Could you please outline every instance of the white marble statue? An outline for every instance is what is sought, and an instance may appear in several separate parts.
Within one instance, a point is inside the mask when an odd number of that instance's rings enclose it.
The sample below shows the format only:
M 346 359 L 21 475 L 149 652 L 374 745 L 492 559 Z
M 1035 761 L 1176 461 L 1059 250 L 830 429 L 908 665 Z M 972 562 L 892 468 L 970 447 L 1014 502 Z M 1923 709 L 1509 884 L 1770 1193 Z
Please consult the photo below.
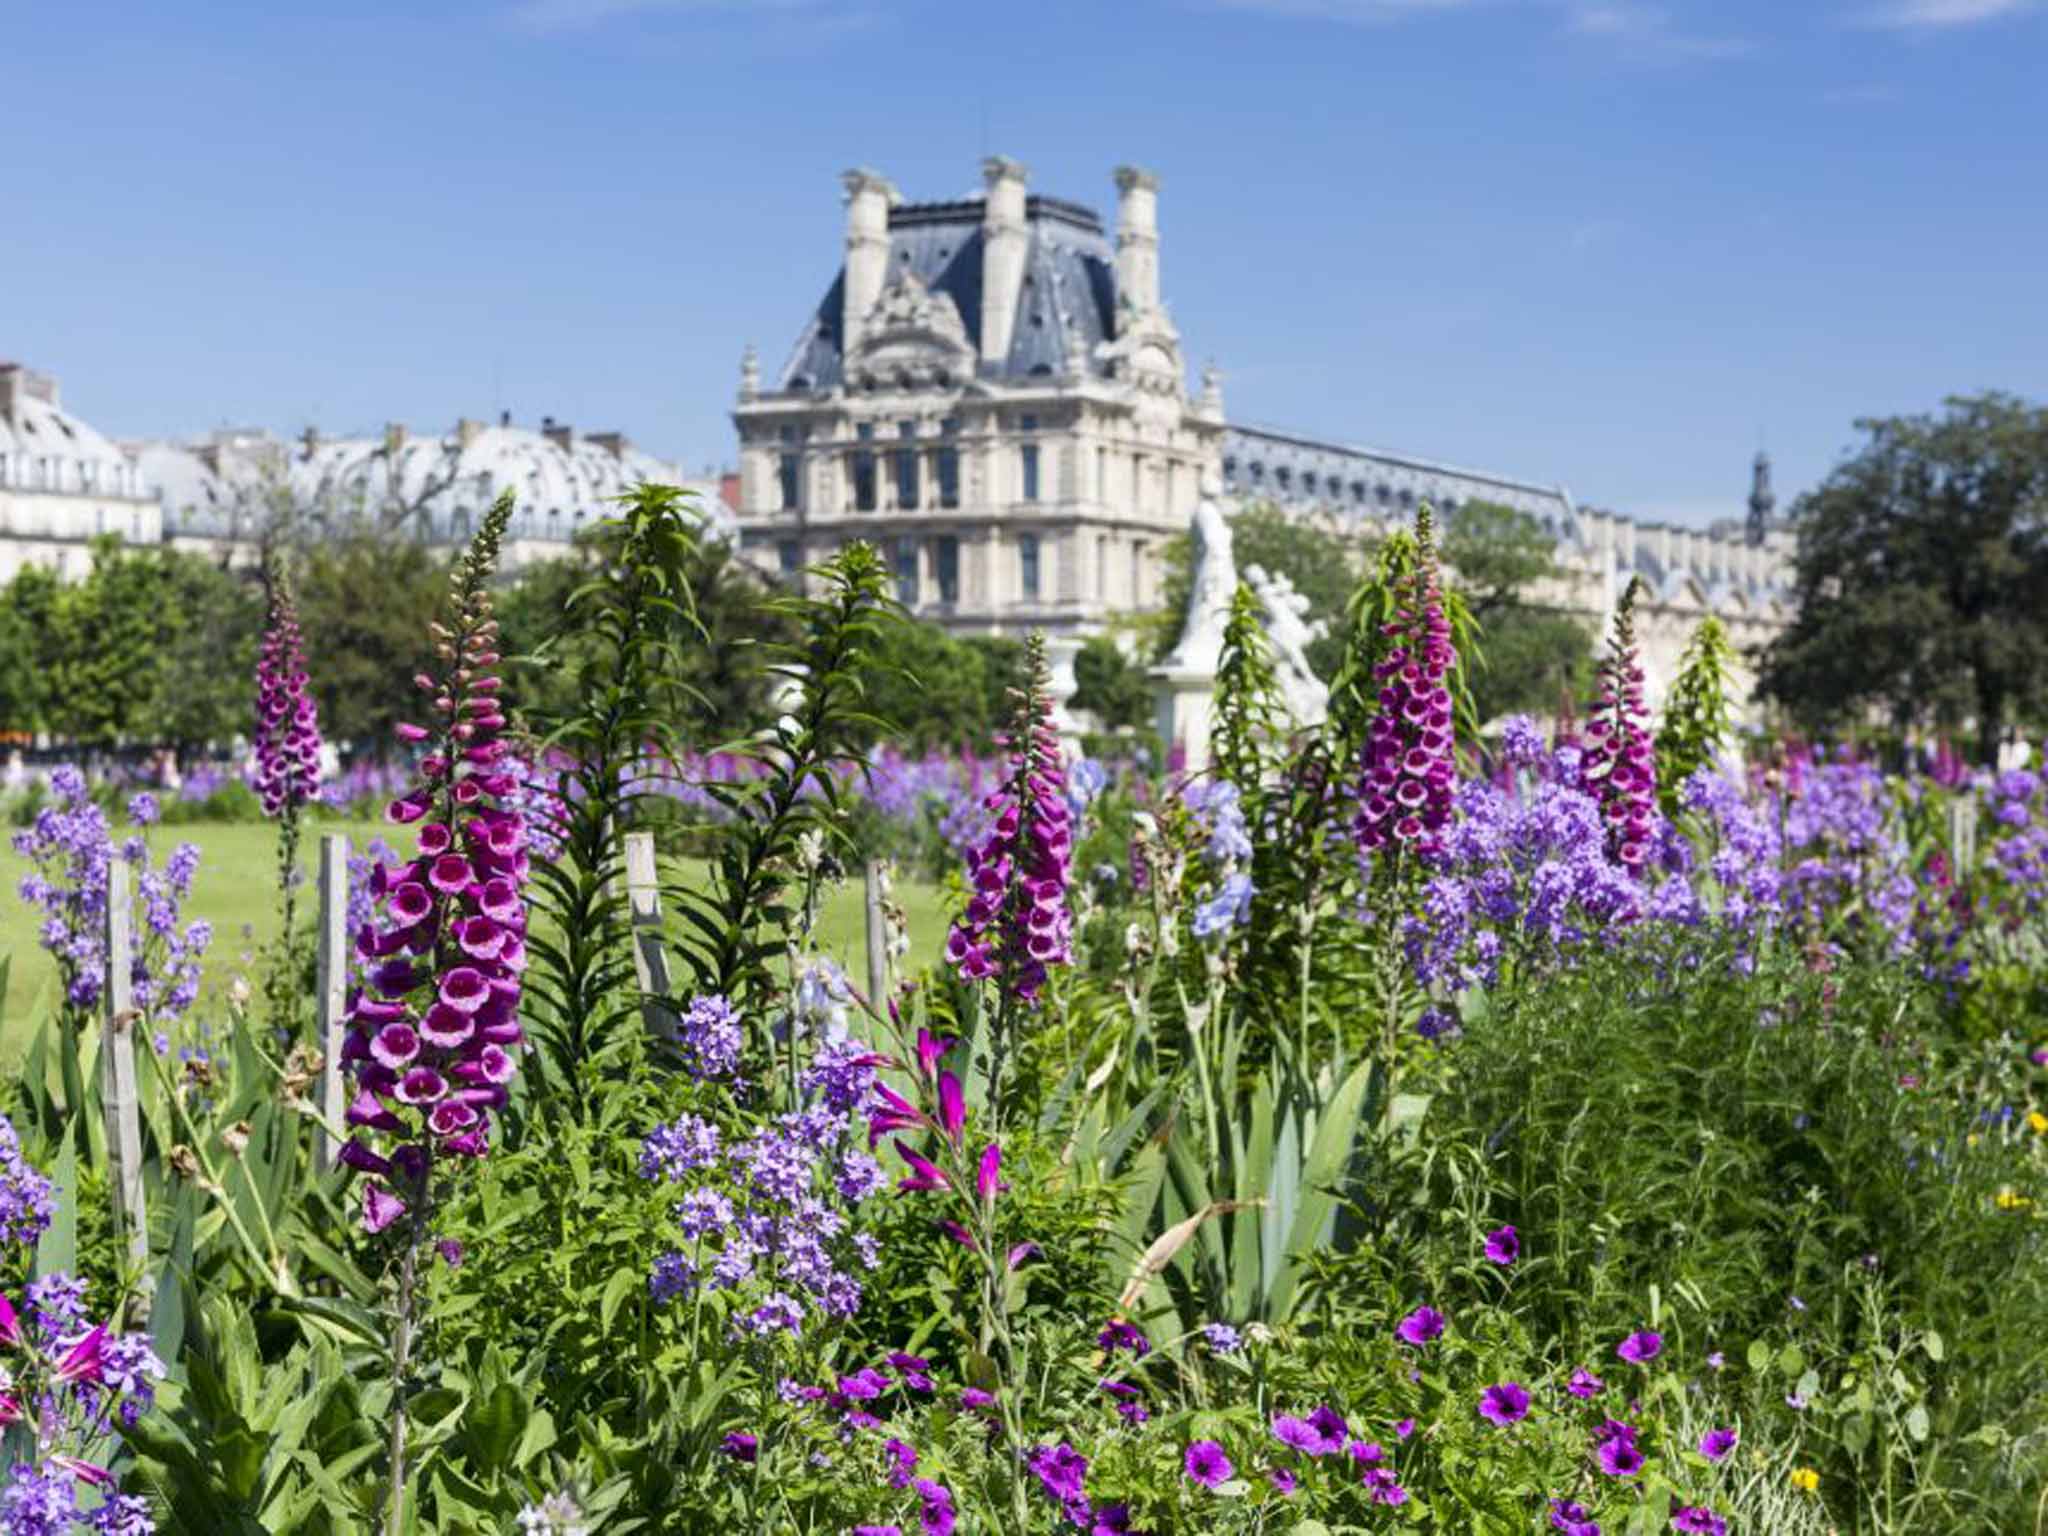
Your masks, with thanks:
M 1219 661 L 1230 608 L 1238 581 L 1233 552 L 1232 535 L 1220 503 L 1223 489 L 1219 470 L 1210 465 L 1203 470 L 1201 493 L 1192 525 L 1195 543 L 1192 585 L 1180 640 L 1163 665 L 1176 672 L 1201 672 L 1213 675 Z
M 1266 639 L 1274 651 L 1277 679 L 1285 706 L 1297 727 L 1318 726 L 1327 716 L 1329 697 L 1327 686 L 1315 675 L 1306 656 L 1306 648 L 1326 633 L 1326 620 L 1308 621 L 1309 598 L 1295 590 L 1285 573 L 1270 574 L 1257 564 L 1246 567 L 1245 578 L 1261 608 Z

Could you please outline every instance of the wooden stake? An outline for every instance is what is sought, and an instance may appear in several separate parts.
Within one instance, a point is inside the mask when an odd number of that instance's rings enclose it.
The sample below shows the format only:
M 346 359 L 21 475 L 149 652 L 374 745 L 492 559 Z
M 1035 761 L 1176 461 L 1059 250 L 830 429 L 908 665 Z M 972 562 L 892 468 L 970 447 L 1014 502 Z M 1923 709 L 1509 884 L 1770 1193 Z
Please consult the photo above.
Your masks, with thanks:
M 313 1158 L 316 1174 L 325 1175 L 334 1165 L 339 1145 L 345 1138 L 345 1091 L 341 1067 L 349 944 L 347 920 L 349 839 L 343 834 L 326 834 L 321 837 L 316 942 L 317 988 L 316 997 L 317 1039 L 321 1057 L 318 1100 L 323 1127 L 314 1144 Z
M 637 982 L 643 996 L 643 1017 L 647 1031 L 659 1041 L 673 1040 L 676 1017 L 665 1001 L 672 985 L 665 946 L 653 833 L 637 830 L 624 836 L 625 876 L 633 942 L 633 955 Z
M 149 1245 L 142 1164 L 141 1129 L 135 1051 L 136 1026 L 144 1017 L 132 1004 L 131 872 L 127 861 L 117 855 L 108 864 L 103 1038 L 101 1044 L 101 1082 L 116 1244 L 125 1248 L 134 1288 L 129 1301 L 129 1315 L 139 1323 L 147 1321 L 152 1292 L 146 1281 Z
M 880 1009 L 886 1006 L 887 968 L 887 938 L 886 921 L 883 913 L 880 864 L 870 857 L 864 864 L 865 920 L 868 999 L 873 1007 Z

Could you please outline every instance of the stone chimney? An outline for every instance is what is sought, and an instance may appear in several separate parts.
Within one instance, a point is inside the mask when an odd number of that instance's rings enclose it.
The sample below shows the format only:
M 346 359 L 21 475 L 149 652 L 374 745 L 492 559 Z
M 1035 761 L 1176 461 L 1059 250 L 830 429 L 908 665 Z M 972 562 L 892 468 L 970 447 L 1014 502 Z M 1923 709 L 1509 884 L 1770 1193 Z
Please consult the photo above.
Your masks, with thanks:
M 552 416 L 544 416 L 540 428 L 541 435 L 558 448 L 565 452 L 570 451 L 573 443 L 573 431 L 569 424 L 556 422 Z
M 321 438 L 318 429 L 309 424 L 301 434 L 302 459 L 310 459 L 321 444 Z
M 1114 174 L 1119 197 L 1116 237 L 1116 266 L 1119 303 L 1139 313 L 1150 313 L 1160 306 L 1157 210 L 1158 179 L 1152 172 L 1128 165 L 1117 168 Z
M 1029 231 L 1025 212 L 1028 171 L 1021 163 L 998 155 L 985 160 L 982 167 L 986 188 L 983 233 L 983 285 L 979 335 L 981 360 L 984 366 L 1001 367 L 1010 349 L 1029 246 Z
M 741 377 L 739 398 L 742 403 L 750 403 L 758 399 L 760 391 L 760 375 L 758 353 L 753 343 L 749 342 L 744 348 L 741 361 Z
M 610 431 L 587 433 L 585 440 L 598 446 L 608 452 L 616 459 L 622 459 L 630 444 L 624 433 Z
M 33 398 L 40 400 L 56 409 L 60 404 L 57 381 L 53 376 L 39 373 L 19 363 L 0 362 L 0 417 L 16 420 L 21 400 Z
M 407 428 L 401 423 L 387 423 L 384 430 L 384 451 L 389 456 L 396 457 L 403 448 L 408 438 Z
M 455 434 L 459 451 L 469 448 L 484 429 L 483 423 L 465 417 L 458 420 Z
M 901 199 L 896 187 L 878 173 L 864 168 L 855 168 L 842 175 L 847 210 L 842 319 L 842 358 L 850 358 L 859 345 L 865 319 L 880 298 L 887 277 L 889 250 L 888 210 Z

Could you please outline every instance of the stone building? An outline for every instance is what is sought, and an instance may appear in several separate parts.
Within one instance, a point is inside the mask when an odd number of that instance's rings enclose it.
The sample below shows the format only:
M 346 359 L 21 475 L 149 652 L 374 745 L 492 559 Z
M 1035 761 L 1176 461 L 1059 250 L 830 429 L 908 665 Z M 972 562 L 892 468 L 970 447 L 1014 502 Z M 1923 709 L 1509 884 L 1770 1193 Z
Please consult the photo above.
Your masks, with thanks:
M 1213 378 L 1191 399 L 1178 335 L 1160 297 L 1156 179 L 1135 167 L 1117 170 L 1118 210 L 1113 238 L 1090 208 L 1029 192 L 1025 167 L 996 157 L 984 163 L 985 195 L 957 202 L 904 203 L 891 183 L 865 169 L 846 173 L 845 259 L 778 376 L 764 383 L 750 350 L 734 415 L 740 438 L 739 524 L 744 551 L 761 566 L 791 574 L 856 538 L 876 543 L 893 565 L 898 597 L 915 612 L 962 631 L 992 634 L 1038 626 L 1061 638 L 1097 628 L 1112 615 L 1158 604 L 1163 544 L 1187 527 L 1223 433 L 1222 400 Z
M 161 537 L 160 504 L 137 467 L 115 444 L 61 407 L 57 380 L 16 363 L 0 362 L 0 583 L 8 582 L 24 567 L 38 566 L 69 580 L 82 576 L 91 566 L 90 541 L 109 535 L 133 545 L 154 545 Z
M 1165 543 L 1188 528 L 1205 479 L 1228 501 L 1264 500 L 1336 528 L 1405 524 L 1423 499 L 1444 510 L 1478 498 L 1529 512 L 1557 539 L 1561 579 L 1537 596 L 1603 629 L 1630 574 L 1641 574 L 1648 592 L 1638 611 L 1652 695 L 1661 694 L 1699 617 L 1716 612 L 1741 646 L 1767 639 L 1789 620 L 1791 536 L 1770 515 L 1767 460 L 1755 466 L 1763 507 L 1750 524 L 1693 531 L 1579 506 L 1565 488 L 1226 420 L 1215 371 L 1190 395 L 1179 337 L 1161 300 L 1157 178 L 1120 167 L 1114 241 L 1088 207 L 1029 193 L 1024 167 L 997 157 L 984 163 L 984 195 L 956 202 L 907 203 L 874 171 L 846 172 L 845 259 L 778 376 L 765 382 L 749 348 L 734 416 L 740 440 L 739 524 L 744 552 L 761 567 L 791 575 L 857 537 L 877 544 L 895 566 L 898 597 L 916 613 L 963 632 L 998 633 L 1041 627 L 1069 644 L 1115 615 L 1158 605 Z
M 1610 510 L 1579 505 L 1563 485 L 1547 485 L 1378 450 L 1326 442 L 1269 428 L 1233 425 L 1224 433 L 1222 473 L 1226 487 L 1240 500 L 1264 500 L 1334 531 L 1408 524 L 1420 501 L 1446 513 L 1470 501 L 1485 501 L 1530 514 L 1555 540 L 1559 578 L 1529 595 L 1531 600 L 1573 612 L 1602 632 L 1631 576 L 1642 577 L 1637 623 L 1649 698 L 1658 702 L 1675 676 L 1681 655 L 1700 619 L 1711 613 L 1720 619 L 1739 651 L 1764 644 L 1792 620 L 1794 537 L 1776 515 L 1768 455 L 1757 454 L 1746 520 L 1699 529 L 1635 520 Z M 1737 689 L 1746 695 L 1752 679 L 1739 675 Z
M 514 425 L 506 414 L 495 426 L 464 418 L 447 433 L 417 434 L 394 422 L 379 436 L 324 438 L 311 428 L 295 443 L 256 430 L 224 429 L 191 443 L 153 441 L 131 445 L 142 474 L 162 495 L 164 541 L 235 562 L 248 560 L 287 515 L 323 532 L 362 522 L 412 536 L 436 548 L 465 545 L 491 501 L 508 488 L 515 493 L 515 509 L 500 559 L 503 570 L 562 553 L 580 531 L 613 512 L 616 498 L 641 481 L 685 486 L 712 526 L 728 531 L 730 520 L 714 480 L 690 477 L 677 465 L 642 452 L 618 432 L 576 435 L 570 427 L 545 417 L 537 430 Z

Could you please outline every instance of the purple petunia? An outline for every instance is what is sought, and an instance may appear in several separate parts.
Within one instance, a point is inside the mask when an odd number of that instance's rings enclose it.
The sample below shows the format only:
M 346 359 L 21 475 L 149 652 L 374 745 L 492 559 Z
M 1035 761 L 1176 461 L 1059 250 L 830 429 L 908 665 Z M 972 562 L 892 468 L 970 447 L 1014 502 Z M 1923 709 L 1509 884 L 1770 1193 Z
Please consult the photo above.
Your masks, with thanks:
M 1623 1434 L 1603 1435 L 1599 1440 L 1596 1451 L 1596 1460 L 1601 1471 L 1609 1477 L 1633 1477 L 1644 1465 L 1644 1457 L 1635 1441 L 1633 1430 Z
M 1552 1498 L 1550 1512 L 1550 1526 L 1566 1536 L 1601 1536 L 1601 1528 L 1583 1503 L 1559 1498 Z
M 1494 1263 L 1503 1266 L 1512 1266 L 1519 1257 L 1520 1245 L 1516 1228 L 1512 1225 L 1505 1225 L 1488 1234 L 1484 1246 L 1485 1257 Z
M 1235 1469 L 1219 1443 L 1208 1440 L 1192 1442 L 1186 1449 L 1184 1460 L 1185 1475 L 1197 1484 L 1213 1489 L 1230 1479 Z
M 1403 1342 L 1422 1347 L 1442 1335 L 1446 1325 L 1446 1316 L 1431 1307 L 1423 1304 L 1404 1317 L 1396 1327 L 1396 1334 Z
M 1670 1521 L 1671 1530 L 1693 1536 L 1726 1536 L 1728 1528 L 1726 1520 L 1705 1506 L 1680 1506 L 1673 1514 Z
M 1725 1459 L 1736 1447 L 1739 1441 L 1738 1432 L 1732 1429 L 1715 1428 L 1706 1432 L 1698 1442 L 1698 1449 L 1701 1455 L 1711 1462 L 1718 1463 Z
M 1623 1360 L 1633 1364 L 1646 1364 L 1658 1356 L 1662 1348 L 1662 1339 L 1660 1334 L 1648 1331 L 1639 1331 L 1628 1336 L 1617 1347 L 1616 1353 Z
M 1512 1424 L 1526 1417 L 1530 1402 L 1529 1393 L 1519 1383 L 1507 1382 L 1489 1386 L 1482 1392 L 1478 1409 L 1480 1416 L 1500 1426 Z
M 1127 1321 L 1117 1319 L 1109 1322 L 1099 1332 L 1097 1338 L 1098 1347 L 1113 1353 L 1119 1350 L 1127 1350 L 1140 1359 L 1151 1352 L 1152 1345 L 1143 1331 Z
M 1293 1471 L 1285 1467 L 1275 1466 L 1266 1473 L 1270 1484 L 1281 1497 L 1290 1496 L 1298 1487 L 1298 1478 Z
M 1576 1369 L 1564 1389 L 1575 1398 L 1584 1399 L 1590 1398 L 1604 1389 L 1604 1382 L 1585 1368 Z

